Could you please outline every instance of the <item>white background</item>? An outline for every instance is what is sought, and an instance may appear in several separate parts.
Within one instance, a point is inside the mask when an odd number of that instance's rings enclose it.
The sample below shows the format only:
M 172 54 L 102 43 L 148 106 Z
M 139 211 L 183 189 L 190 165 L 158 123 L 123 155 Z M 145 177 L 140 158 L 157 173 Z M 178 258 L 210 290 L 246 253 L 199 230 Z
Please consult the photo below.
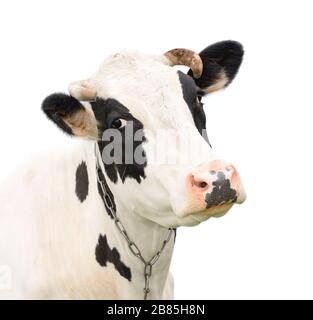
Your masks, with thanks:
M 313 298 L 313 213 L 311 201 L 313 197 L 312 89 L 313 59 L 312 30 L 313 30 L 311 1 L 181 1 L 91 1 L 9 1 L 0 3 L 0 75 L 1 109 L 0 142 L 1 150 L 0 177 L 3 177 L 25 158 L 40 150 L 47 149 L 54 143 L 63 143 L 68 139 L 46 120 L 40 109 L 41 102 L 45 96 L 55 91 L 66 91 L 69 82 L 86 77 L 93 72 L 105 56 L 122 48 L 133 48 L 149 53 L 162 53 L 175 47 L 185 47 L 198 51 L 217 41 L 231 39 L 242 42 L 246 52 L 242 67 L 234 83 L 226 90 L 205 99 L 209 136 L 214 148 L 226 159 L 238 166 L 249 197 L 243 205 L 234 207 L 229 214 L 220 219 L 212 219 L 198 227 L 179 229 L 172 267 L 177 299 L 264 298 Z

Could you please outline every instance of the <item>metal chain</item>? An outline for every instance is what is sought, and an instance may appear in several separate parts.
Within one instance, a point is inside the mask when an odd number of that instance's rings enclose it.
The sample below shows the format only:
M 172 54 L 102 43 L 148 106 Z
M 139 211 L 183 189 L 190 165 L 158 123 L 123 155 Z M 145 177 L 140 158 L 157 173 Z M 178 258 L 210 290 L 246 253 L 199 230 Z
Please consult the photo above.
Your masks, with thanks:
M 116 212 L 114 208 L 113 202 L 109 194 L 106 189 L 105 182 L 99 176 L 104 177 L 102 170 L 98 162 L 98 157 L 96 151 L 96 159 L 97 179 L 101 187 L 103 194 L 103 200 L 107 209 L 109 210 L 114 220 L 116 226 L 118 230 L 126 241 L 128 245 L 129 249 L 133 255 L 141 261 L 144 265 L 144 278 L 145 282 L 144 293 L 144 300 L 147 300 L 148 295 L 151 291 L 150 285 L 150 281 L 152 274 L 152 268 L 156 263 L 159 259 L 166 246 L 171 239 L 174 229 L 169 227 L 168 234 L 163 243 L 159 251 L 148 261 L 143 258 L 141 251 L 138 247 L 130 238 L 126 230 L 121 221 L 117 216 Z

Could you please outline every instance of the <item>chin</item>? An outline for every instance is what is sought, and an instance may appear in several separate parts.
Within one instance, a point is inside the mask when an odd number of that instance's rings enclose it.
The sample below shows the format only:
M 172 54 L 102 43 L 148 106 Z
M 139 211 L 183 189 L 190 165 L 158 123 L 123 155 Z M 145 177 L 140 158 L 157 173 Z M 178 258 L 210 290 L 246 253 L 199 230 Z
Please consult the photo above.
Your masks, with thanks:
M 188 220 L 188 224 L 185 225 L 188 226 L 192 226 L 197 225 L 207 220 L 212 217 L 217 218 L 224 216 L 229 210 L 233 205 L 234 204 L 222 204 L 224 205 L 217 206 L 213 208 L 204 210 L 196 213 L 191 214 L 184 218 L 189 218 Z
M 233 205 L 233 203 L 220 205 L 212 208 L 186 214 L 182 216 L 174 211 L 170 212 L 167 216 L 160 216 L 154 217 L 150 216 L 148 219 L 166 228 L 172 228 L 183 227 L 183 226 L 187 227 L 196 226 L 212 217 L 218 218 L 224 216 L 229 210 Z

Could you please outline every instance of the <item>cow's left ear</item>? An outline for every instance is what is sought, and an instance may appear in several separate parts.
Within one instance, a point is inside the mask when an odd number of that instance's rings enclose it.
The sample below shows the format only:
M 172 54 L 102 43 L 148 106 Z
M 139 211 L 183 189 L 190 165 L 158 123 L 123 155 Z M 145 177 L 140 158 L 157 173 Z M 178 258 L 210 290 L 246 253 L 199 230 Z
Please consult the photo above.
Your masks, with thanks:
M 94 115 L 91 111 L 84 107 L 82 103 L 75 98 L 66 94 L 60 93 L 54 93 L 45 98 L 42 104 L 42 109 L 49 119 L 55 123 L 61 130 L 70 135 L 82 137 L 97 140 L 98 136 L 97 124 Z
M 238 71 L 242 61 L 244 52 L 242 45 L 238 42 L 229 40 L 216 43 L 205 48 L 199 55 L 201 57 L 203 64 L 203 70 L 202 74 L 200 78 L 194 78 L 197 85 L 201 88 L 207 93 L 213 92 L 228 86 L 235 77 Z M 193 73 L 191 69 L 190 69 L 187 74 L 193 77 Z

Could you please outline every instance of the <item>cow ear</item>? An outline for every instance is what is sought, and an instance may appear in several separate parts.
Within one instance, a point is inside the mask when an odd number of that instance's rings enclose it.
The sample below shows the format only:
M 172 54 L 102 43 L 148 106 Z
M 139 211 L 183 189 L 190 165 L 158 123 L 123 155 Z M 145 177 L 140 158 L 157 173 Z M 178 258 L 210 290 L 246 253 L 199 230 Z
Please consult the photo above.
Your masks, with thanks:
M 83 106 L 83 104 L 75 98 L 71 96 L 61 93 L 54 93 L 45 98 L 42 104 L 42 109 L 49 119 L 55 123 L 61 130 L 70 135 L 82 137 L 97 140 L 98 136 L 97 124 L 94 116 L 92 112 Z
M 200 78 L 194 78 L 197 85 L 201 88 L 207 93 L 213 92 L 218 90 L 224 88 L 230 84 L 235 77 L 238 71 L 242 61 L 244 52 L 243 48 L 241 44 L 235 41 L 222 41 L 209 46 L 199 53 L 203 63 L 203 72 Z M 193 77 L 193 73 L 191 69 L 190 69 L 187 74 Z

